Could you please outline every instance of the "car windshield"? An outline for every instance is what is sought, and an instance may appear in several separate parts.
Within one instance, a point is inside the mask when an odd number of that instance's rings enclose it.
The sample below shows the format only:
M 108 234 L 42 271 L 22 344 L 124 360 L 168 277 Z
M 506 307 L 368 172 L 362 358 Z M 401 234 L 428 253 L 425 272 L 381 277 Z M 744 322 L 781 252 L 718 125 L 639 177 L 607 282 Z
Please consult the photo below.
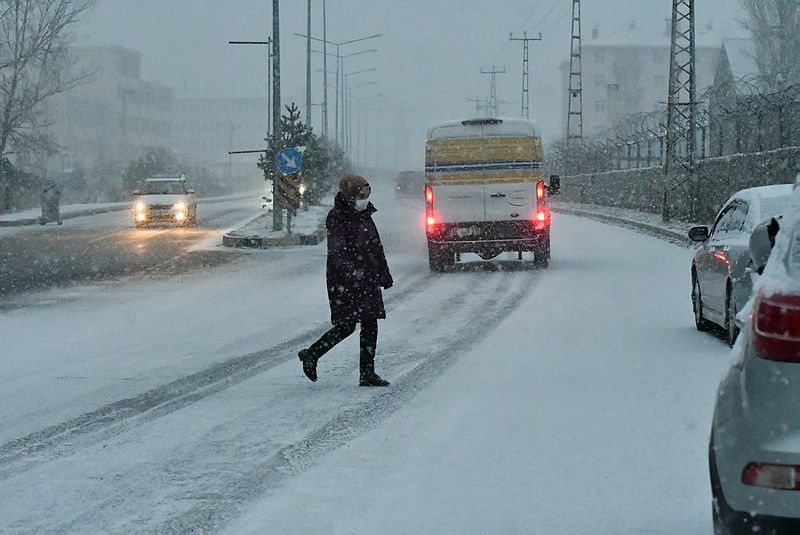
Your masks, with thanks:
M 182 181 L 174 180 L 176 181 L 146 181 L 142 191 L 143 194 L 182 194 L 187 192 Z

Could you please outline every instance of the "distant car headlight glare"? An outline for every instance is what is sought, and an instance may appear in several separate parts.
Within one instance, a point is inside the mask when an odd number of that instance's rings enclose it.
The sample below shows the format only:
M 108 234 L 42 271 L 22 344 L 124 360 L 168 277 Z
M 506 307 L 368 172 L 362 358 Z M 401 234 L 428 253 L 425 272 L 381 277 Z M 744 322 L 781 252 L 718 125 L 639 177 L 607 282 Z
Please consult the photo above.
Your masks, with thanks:
M 144 203 L 140 201 L 136 203 L 135 204 L 135 210 L 140 212 L 145 210 L 146 207 Z
M 185 208 L 185 202 L 181 201 L 174 204 L 173 208 L 177 210 L 184 210 Z

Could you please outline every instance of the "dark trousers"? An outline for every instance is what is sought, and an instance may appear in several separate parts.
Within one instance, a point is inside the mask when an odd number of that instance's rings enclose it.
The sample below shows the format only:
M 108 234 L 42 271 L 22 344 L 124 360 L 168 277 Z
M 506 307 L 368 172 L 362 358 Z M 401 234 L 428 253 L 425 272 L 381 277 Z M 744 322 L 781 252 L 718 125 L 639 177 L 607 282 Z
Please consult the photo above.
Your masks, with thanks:
M 361 320 L 360 339 L 360 370 L 362 373 L 366 371 L 374 371 L 374 361 L 378 331 L 378 324 L 377 319 Z M 356 322 L 337 323 L 313 344 L 308 348 L 308 352 L 318 360 L 333 347 L 353 333 L 355 330 Z

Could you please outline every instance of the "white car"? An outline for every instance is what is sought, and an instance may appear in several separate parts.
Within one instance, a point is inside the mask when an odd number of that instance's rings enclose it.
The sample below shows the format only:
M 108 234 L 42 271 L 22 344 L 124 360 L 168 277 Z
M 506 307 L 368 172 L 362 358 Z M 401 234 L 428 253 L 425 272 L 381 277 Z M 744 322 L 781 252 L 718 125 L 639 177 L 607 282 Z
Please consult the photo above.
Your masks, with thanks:
M 692 299 L 696 328 L 702 331 L 710 330 L 712 323 L 722 327 L 727 342 L 732 346 L 738 334 L 738 326 L 735 321 L 736 314 L 750 298 L 752 286 L 748 239 L 756 226 L 773 218 L 779 218 L 792 196 L 793 187 L 790 183 L 749 188 L 738 191 L 727 200 L 719 212 L 711 229 L 705 226 L 693 227 L 689 232 L 690 239 L 700 242 L 691 264 Z
M 135 191 L 136 198 L 133 207 L 135 224 L 137 228 L 155 223 L 166 223 L 184 225 L 196 225 L 197 220 L 195 192 L 183 174 L 177 175 L 168 175 L 154 175 L 147 178 L 141 190 Z
M 709 468 L 713 500 L 712 507 L 715 534 L 744 533 L 800 533 L 800 394 L 800 257 L 800 188 L 796 188 L 776 233 L 774 222 L 758 226 L 751 236 L 750 247 L 756 270 L 760 269 L 772 241 L 774 246 L 761 276 L 755 284 L 753 297 L 739 315 L 743 322 L 741 334 L 732 352 L 732 365 L 718 388 L 709 445 Z

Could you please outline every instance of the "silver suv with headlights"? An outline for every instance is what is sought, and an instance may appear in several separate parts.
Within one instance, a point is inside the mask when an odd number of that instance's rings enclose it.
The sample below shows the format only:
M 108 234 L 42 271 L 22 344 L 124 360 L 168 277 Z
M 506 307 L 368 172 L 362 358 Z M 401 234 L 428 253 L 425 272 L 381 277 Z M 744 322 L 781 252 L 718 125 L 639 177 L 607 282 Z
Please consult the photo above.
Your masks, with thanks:
M 183 174 L 175 175 L 161 174 L 163 175 L 152 175 L 146 179 L 141 190 L 134 191 L 135 199 L 133 208 L 134 214 L 134 221 L 137 228 L 155 223 L 165 223 L 183 225 L 197 225 L 195 192 Z

